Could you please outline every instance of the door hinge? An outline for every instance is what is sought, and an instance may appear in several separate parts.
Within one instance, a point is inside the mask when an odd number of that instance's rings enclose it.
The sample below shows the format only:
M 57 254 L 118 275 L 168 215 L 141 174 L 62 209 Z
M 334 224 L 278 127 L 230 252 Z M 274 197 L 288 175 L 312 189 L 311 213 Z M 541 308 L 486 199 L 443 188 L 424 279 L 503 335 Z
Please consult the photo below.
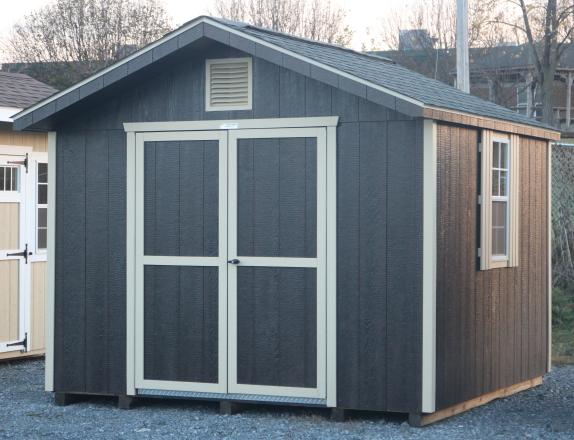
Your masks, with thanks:
M 29 157 L 27 152 L 24 160 L 20 161 L 9 161 L 6 163 L 13 165 L 22 165 L 25 167 L 26 173 L 28 173 Z
M 25 264 L 28 264 L 28 256 L 32 254 L 33 253 L 28 251 L 28 244 L 26 243 L 24 251 L 12 253 L 7 253 L 6 256 L 12 256 L 23 257 L 25 261 Z
M 6 344 L 7 347 L 18 346 L 23 346 L 23 349 L 19 350 L 22 352 L 26 352 L 28 347 L 27 333 L 25 333 L 25 336 L 23 340 L 12 343 Z
M 482 203 L 482 196 L 480 195 L 478 195 L 478 199 L 477 201 L 480 206 Z

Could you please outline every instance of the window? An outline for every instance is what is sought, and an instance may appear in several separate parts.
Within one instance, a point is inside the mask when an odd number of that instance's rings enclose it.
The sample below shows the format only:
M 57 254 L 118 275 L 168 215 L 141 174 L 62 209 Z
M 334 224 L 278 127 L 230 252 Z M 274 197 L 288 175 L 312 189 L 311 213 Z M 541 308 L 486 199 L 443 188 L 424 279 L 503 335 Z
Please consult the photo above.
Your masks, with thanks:
M 47 204 L 48 202 L 47 197 L 48 167 L 47 163 L 38 162 L 37 167 L 37 194 L 36 217 L 36 235 L 37 233 L 36 242 L 36 247 L 38 251 L 46 250 L 47 246 Z
M 226 59 L 218 59 L 206 60 L 206 111 L 243 110 L 250 110 L 252 107 L 252 58 L 228 58 Z
M 519 137 L 515 135 L 508 135 L 485 130 L 482 136 L 481 171 L 481 239 L 480 248 L 481 270 L 503 267 L 512 267 L 518 265 L 518 239 L 519 217 L 518 213 L 519 189 L 518 175 L 519 169 Z
M 8 166 L 4 165 L 0 167 L 0 191 L 9 192 L 7 191 L 15 192 L 19 191 L 18 182 L 19 184 L 19 175 L 20 169 L 16 166 Z

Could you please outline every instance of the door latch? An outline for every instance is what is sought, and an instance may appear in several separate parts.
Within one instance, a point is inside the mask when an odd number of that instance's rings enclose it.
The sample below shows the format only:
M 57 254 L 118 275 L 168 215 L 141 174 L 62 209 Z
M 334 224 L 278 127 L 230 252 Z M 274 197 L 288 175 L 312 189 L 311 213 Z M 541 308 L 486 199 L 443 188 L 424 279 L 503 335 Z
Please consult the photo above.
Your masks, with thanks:
M 236 259 L 235 259 L 228 260 L 228 263 L 231 264 L 236 265 L 240 263 L 240 260 Z
M 18 346 L 23 346 L 23 348 L 19 351 L 23 352 L 26 352 L 27 350 L 27 343 L 28 345 L 27 337 L 27 333 L 25 333 L 25 336 L 23 340 L 12 343 L 6 344 L 7 347 Z
M 26 244 L 24 250 L 20 252 L 12 253 L 7 253 L 6 256 L 12 256 L 23 257 L 25 261 L 26 265 L 28 262 L 28 256 L 33 254 L 32 253 L 28 251 L 28 244 Z

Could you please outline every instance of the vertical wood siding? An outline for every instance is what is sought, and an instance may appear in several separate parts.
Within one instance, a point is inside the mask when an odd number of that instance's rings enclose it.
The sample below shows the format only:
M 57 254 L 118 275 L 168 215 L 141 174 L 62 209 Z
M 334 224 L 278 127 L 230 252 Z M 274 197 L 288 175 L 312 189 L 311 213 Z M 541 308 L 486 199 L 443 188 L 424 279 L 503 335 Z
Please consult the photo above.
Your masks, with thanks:
M 524 137 L 520 138 L 520 258 L 518 267 L 480 271 L 477 258 L 478 232 L 478 131 L 474 129 L 443 125 L 438 126 L 438 238 L 437 273 L 437 410 L 543 374 L 546 370 L 547 342 L 547 183 L 546 142 Z
M 342 407 L 377 410 L 416 411 L 420 408 L 422 232 L 422 123 L 257 58 L 253 60 L 254 93 L 252 111 L 204 112 L 204 58 L 237 57 L 244 53 L 211 43 L 206 51 L 183 50 L 110 92 L 104 103 L 87 105 L 76 112 L 79 116 L 58 127 L 58 155 L 56 281 L 55 389 L 59 391 L 119 394 L 125 392 L 125 211 L 126 166 L 124 122 L 151 121 L 292 117 L 338 115 L 341 123 L 337 129 L 338 215 L 338 297 L 338 405 Z

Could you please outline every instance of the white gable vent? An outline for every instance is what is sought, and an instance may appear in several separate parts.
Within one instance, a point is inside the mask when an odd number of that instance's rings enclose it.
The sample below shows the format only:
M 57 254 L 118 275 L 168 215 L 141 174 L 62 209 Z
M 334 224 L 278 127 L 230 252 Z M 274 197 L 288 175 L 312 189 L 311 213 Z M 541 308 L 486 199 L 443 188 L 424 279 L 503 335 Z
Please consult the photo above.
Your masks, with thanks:
M 252 108 L 252 58 L 228 58 L 226 59 L 218 59 L 206 60 L 206 111 L 231 110 L 247 110 Z

